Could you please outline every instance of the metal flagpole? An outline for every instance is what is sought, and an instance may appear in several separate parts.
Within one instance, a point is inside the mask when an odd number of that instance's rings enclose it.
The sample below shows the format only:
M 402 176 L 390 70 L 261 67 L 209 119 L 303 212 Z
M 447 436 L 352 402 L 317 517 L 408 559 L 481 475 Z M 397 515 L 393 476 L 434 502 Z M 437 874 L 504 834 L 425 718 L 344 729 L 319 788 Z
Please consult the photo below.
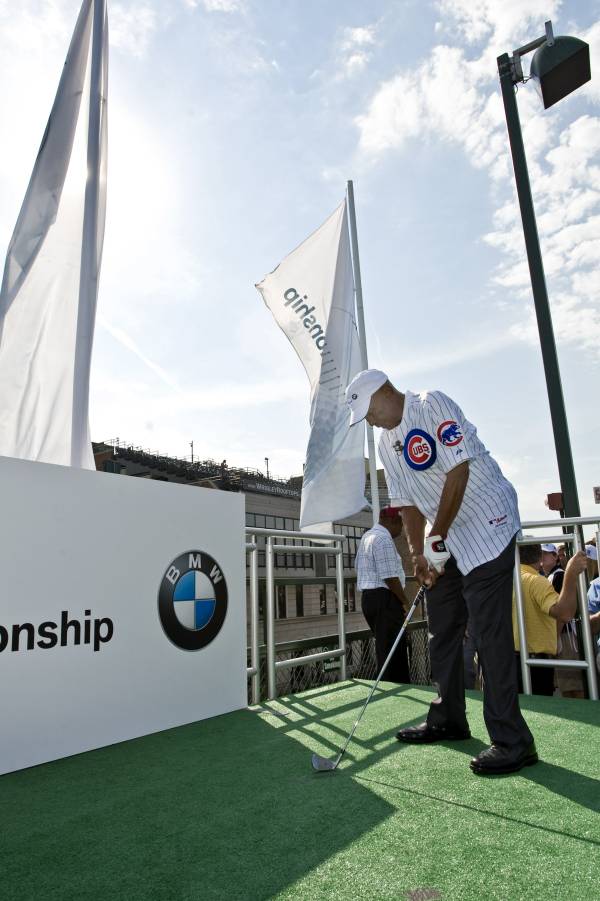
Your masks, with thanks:
M 99 169 L 102 150 L 102 137 L 103 119 L 106 115 L 104 89 L 106 58 L 106 0 L 93 0 L 93 9 L 87 143 L 87 176 L 85 193 L 77 327 L 74 373 L 71 448 L 71 466 L 80 467 L 87 454 L 83 447 L 88 447 L 89 437 L 88 433 L 90 368 L 97 300 L 100 254 L 104 229 L 104 221 L 99 234 L 98 223 L 101 190 Z
M 363 369 L 368 369 L 368 359 L 366 339 L 360 266 L 354 200 L 353 183 L 350 179 L 347 183 L 347 205 L 352 254 L 352 259 L 356 304 L 357 321 Z M 369 466 L 371 490 L 371 499 L 374 525 L 378 522 L 380 509 L 379 493 L 373 428 L 366 424 L 369 461 Z

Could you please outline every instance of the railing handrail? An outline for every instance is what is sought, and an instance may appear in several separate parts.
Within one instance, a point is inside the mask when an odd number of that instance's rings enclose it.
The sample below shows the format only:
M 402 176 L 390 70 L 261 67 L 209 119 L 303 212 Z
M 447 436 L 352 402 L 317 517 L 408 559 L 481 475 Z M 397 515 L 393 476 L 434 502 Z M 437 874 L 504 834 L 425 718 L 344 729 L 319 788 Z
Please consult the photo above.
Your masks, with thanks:
M 275 644 L 274 589 L 275 582 L 274 561 L 275 541 L 279 538 L 290 538 L 302 541 L 325 543 L 336 546 L 336 582 L 338 593 L 338 636 L 319 636 L 302 640 L 302 647 L 328 645 L 338 638 L 339 646 L 333 650 L 341 662 L 341 675 L 345 678 L 346 667 L 345 654 L 346 638 L 353 640 L 354 633 L 345 634 L 344 617 L 344 576 L 341 550 L 346 536 L 338 533 L 314 533 L 272 528 L 245 526 L 246 550 L 250 557 L 251 625 L 251 664 L 247 672 L 252 679 L 253 702 L 258 704 L 260 696 L 260 662 L 266 648 L 269 682 L 269 697 L 275 697 L 275 678 L 277 670 L 287 665 L 283 660 L 276 665 L 275 655 L 277 651 L 300 649 L 299 647 L 284 647 L 293 643 Z M 536 536 L 526 536 L 517 541 L 514 576 L 518 626 L 520 640 L 523 687 L 526 694 L 531 694 L 530 667 L 543 664 L 528 656 L 523 599 L 520 581 L 520 562 L 519 545 L 536 543 Z M 594 646 L 587 616 L 587 589 L 583 572 L 578 579 L 578 600 L 582 626 L 585 661 L 575 665 L 587 674 L 589 699 L 598 700 Z M 266 536 L 265 549 L 267 553 L 267 625 L 268 641 L 266 645 L 258 644 L 258 551 L 257 536 Z M 600 515 L 596 517 L 571 517 L 559 519 L 529 521 L 522 523 L 522 529 L 554 529 L 569 526 L 597 525 L 596 541 L 600 544 Z M 574 528 L 560 536 L 565 543 L 573 543 L 576 551 L 582 549 L 583 539 L 581 529 Z M 315 584 L 332 581 L 330 577 L 315 578 Z M 304 546 L 305 553 L 311 553 L 311 544 Z M 295 658 L 294 666 L 302 662 L 302 658 Z
M 334 542 L 342 540 L 346 537 L 342 534 L 328 533 L 307 532 L 296 530 L 291 530 L 272 528 L 245 526 L 245 533 L 247 534 L 269 537 L 273 536 L 295 538 L 314 541 L 329 542 Z
M 521 581 L 519 545 L 536 544 L 544 539 L 549 540 L 548 536 L 524 537 L 517 540 L 515 551 L 514 589 L 520 649 L 520 661 L 524 694 L 532 695 L 530 667 L 535 666 L 549 666 L 553 664 L 559 668 L 571 665 L 585 673 L 587 680 L 589 699 L 598 701 L 598 681 L 596 671 L 595 643 L 592 637 L 589 619 L 586 576 L 585 572 L 580 573 L 577 579 L 577 606 L 581 621 L 581 632 L 583 643 L 583 660 L 577 661 L 547 661 L 537 658 L 530 658 L 528 650 L 523 592 Z M 575 552 L 584 551 L 582 525 L 596 525 L 596 543 L 600 545 L 600 516 L 597 517 L 570 517 L 557 520 L 534 521 L 522 523 L 522 529 L 531 529 L 554 528 L 562 526 L 573 526 L 572 531 L 554 540 L 572 543 Z
M 331 651 L 331 656 L 339 657 L 341 678 L 346 679 L 346 649 L 344 595 L 343 542 L 346 536 L 342 534 L 313 533 L 273 528 L 252 527 L 245 525 L 246 551 L 250 554 L 251 568 L 250 588 L 251 592 L 251 659 L 248 673 L 252 679 L 252 691 L 253 703 L 258 703 L 260 695 L 260 656 L 258 642 L 258 552 L 257 536 L 265 536 L 266 568 L 266 612 L 268 697 L 272 700 L 276 695 L 276 671 L 287 666 L 287 661 L 276 662 L 275 623 L 275 549 L 279 547 L 274 542 L 284 538 L 319 543 L 318 547 L 307 545 L 302 547 L 305 552 L 312 553 L 332 551 L 335 557 L 336 579 L 336 588 L 338 596 L 338 640 L 339 646 Z M 290 666 L 300 665 L 297 658 Z M 287 551 L 290 547 L 281 545 Z
M 275 646 L 277 653 L 285 653 L 289 651 L 299 650 L 324 645 L 333 646 L 338 638 L 337 632 L 322 636 L 314 636 L 302 639 L 297 639 L 285 642 L 278 642 Z M 364 640 L 368 638 L 373 638 L 373 633 L 369 628 L 346 632 L 347 641 L 353 641 Z M 407 632 L 417 631 L 421 631 L 427 628 L 427 620 L 412 620 L 407 627 Z M 259 651 L 262 657 L 265 657 L 267 644 L 262 642 L 259 646 Z M 251 650 L 250 646 L 247 646 L 247 653 L 249 656 Z
M 560 527 L 572 525 L 600 525 L 600 515 L 593 517 L 568 517 L 557 519 L 522 522 L 521 529 Z

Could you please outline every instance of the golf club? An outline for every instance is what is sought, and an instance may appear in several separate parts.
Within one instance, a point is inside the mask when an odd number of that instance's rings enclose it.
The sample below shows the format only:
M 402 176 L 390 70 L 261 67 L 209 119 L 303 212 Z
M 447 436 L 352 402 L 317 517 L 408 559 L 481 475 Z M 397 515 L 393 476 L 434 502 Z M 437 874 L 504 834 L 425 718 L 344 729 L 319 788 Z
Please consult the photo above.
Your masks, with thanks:
M 403 624 L 376 679 L 353 727 L 347 738 L 345 743 L 342 749 L 336 758 L 332 759 L 326 758 L 316 754 L 312 754 L 312 766 L 315 771 L 319 772 L 332 771 L 336 769 L 340 762 L 371 699 L 384 673 L 386 668 L 396 649 L 410 621 L 418 603 L 424 598 L 425 592 L 425 586 L 422 586 L 417 593 L 407 614 Z

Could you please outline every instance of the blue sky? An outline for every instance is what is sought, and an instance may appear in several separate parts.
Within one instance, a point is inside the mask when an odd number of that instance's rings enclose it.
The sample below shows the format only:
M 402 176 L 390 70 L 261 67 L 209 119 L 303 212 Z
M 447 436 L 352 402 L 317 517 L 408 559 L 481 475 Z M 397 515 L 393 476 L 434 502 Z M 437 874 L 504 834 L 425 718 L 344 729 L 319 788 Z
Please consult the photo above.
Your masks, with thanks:
M 195 454 L 264 470 L 265 456 L 276 476 L 301 473 L 308 436 L 308 383 L 299 362 L 253 286 L 324 220 L 343 198 L 347 178 L 354 179 L 370 364 L 385 369 L 400 389 L 440 388 L 455 398 L 518 489 L 523 517 L 545 516 L 544 496 L 559 487 L 547 398 L 494 58 L 544 33 L 544 20 L 552 17 L 555 32 L 584 36 L 592 46 L 592 83 L 545 113 L 531 84 L 520 87 L 519 100 L 555 325 L 582 511 L 596 514 L 591 487 L 600 484 L 600 303 L 600 2 L 488 0 L 409 0 L 327 3 L 316 0 L 109 0 L 110 33 L 108 214 L 92 376 L 91 421 L 94 440 L 115 438 L 178 456 Z M 43 132 L 79 6 L 78 0 L 0 1 L 0 117 L 5 126 L 0 154 L 0 249 L 7 247 Z

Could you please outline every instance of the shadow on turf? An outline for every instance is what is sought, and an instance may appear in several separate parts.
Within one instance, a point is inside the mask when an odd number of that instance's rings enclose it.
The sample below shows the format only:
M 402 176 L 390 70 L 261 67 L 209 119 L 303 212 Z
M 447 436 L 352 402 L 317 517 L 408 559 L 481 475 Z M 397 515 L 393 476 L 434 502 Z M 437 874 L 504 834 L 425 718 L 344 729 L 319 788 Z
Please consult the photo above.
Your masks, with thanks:
M 353 722 L 339 726 L 331 722 L 327 717 L 333 714 L 336 718 L 341 714 L 353 711 L 358 715 L 366 699 L 366 694 L 355 701 L 330 710 L 314 705 L 304 696 L 285 696 L 272 703 L 277 706 L 270 707 L 268 702 L 254 712 L 270 715 L 279 718 L 281 723 L 278 731 L 287 732 L 303 733 L 316 743 L 329 748 L 332 756 L 337 756 L 346 739 Z M 364 740 L 357 731 L 353 737 L 352 743 L 344 759 L 353 762 L 360 767 L 361 763 L 355 761 L 352 755 L 352 745 L 370 752 L 368 760 L 363 763 L 369 766 L 381 758 L 399 750 L 399 745 L 388 746 L 387 742 L 394 737 L 398 728 L 410 725 L 417 725 L 424 717 L 420 715 L 408 721 L 401 718 L 397 726 L 385 732 L 378 733 L 376 739 Z M 429 707 L 429 702 L 410 694 L 411 689 L 418 686 L 402 685 L 392 690 L 384 688 L 375 693 L 369 704 L 370 709 L 379 701 L 394 698 L 405 699 Z M 288 720 L 287 716 L 293 713 L 303 716 L 302 720 Z M 469 745 L 476 754 L 479 749 L 470 741 Z M 384 741 L 387 747 L 380 749 L 375 747 Z M 328 734 L 318 731 L 319 727 L 326 729 Z M 365 683 L 365 688 L 369 688 L 369 683 Z M 344 683 L 347 689 L 349 683 Z M 332 732 L 336 741 L 331 736 Z
M 349 726 L 340 727 L 328 721 L 323 723 L 324 718 L 331 712 L 336 715 L 355 709 L 357 714 L 364 702 L 364 697 L 329 712 L 311 702 L 304 696 L 289 696 L 277 701 L 281 706 L 304 717 L 301 721 L 289 722 L 282 727 L 284 731 L 303 732 L 321 745 L 330 748 L 332 758 L 339 753 L 348 733 Z M 541 761 L 536 766 L 522 770 L 519 776 L 544 787 L 548 790 L 594 812 L 600 811 L 600 801 L 597 781 L 582 774 L 545 761 Z M 380 733 L 373 739 L 365 740 L 359 735 L 360 725 L 344 758 L 347 763 L 351 762 L 353 774 L 357 774 L 386 757 L 406 749 L 405 745 L 389 744 L 398 727 Z M 589 724 L 595 724 L 598 719 L 598 714 L 593 704 L 579 702 L 578 709 L 572 709 L 569 700 L 557 699 L 544 713 L 573 719 Z M 411 685 L 403 685 L 392 690 L 388 688 L 374 694 L 370 704 L 392 697 L 402 698 L 428 706 L 429 701 L 411 695 Z M 472 757 L 488 746 L 486 742 L 473 738 L 463 742 L 440 742 L 440 744 L 466 755 Z M 523 696 L 519 699 L 523 709 L 539 712 L 539 699 L 534 699 L 528 704 L 529 698 Z M 368 753 L 367 757 L 357 760 L 352 753 L 352 745 Z M 420 715 L 409 721 L 402 722 L 402 726 L 415 725 L 423 719 Z M 326 725 L 329 735 L 314 731 L 311 726 Z M 334 742 L 330 736 L 331 732 L 340 737 L 338 742 Z M 467 692 L 468 696 L 482 697 L 481 693 Z
M 545 705 L 542 712 L 552 716 L 594 726 L 600 726 L 600 703 L 584 699 L 570 698 L 544 698 Z M 519 705 L 523 711 L 540 712 L 540 696 L 533 696 L 519 695 Z
M 359 781 L 377 785 L 438 802 L 454 807 L 468 811 L 486 815 L 500 820 L 565 837 L 596 846 L 600 846 L 600 841 L 555 828 L 493 811 L 479 806 L 469 805 L 446 798 L 423 792 L 398 784 L 364 775 L 359 775 L 355 778 Z M 536 768 L 543 768 L 543 763 Z M 595 782 L 590 778 L 587 782 Z M 597 792 L 597 782 L 595 790 Z M 543 780 L 540 784 L 544 784 Z
M 393 815 L 396 808 L 367 787 L 351 779 L 314 778 L 308 748 L 286 735 L 287 723 L 281 729 L 246 711 L 229 714 L 2 777 L 0 789 L 4 814 L 0 866 L 2 873 L 2 901 L 21 901 L 25 898 L 55 898 L 64 901 L 164 901 L 167 897 L 184 901 L 244 901 L 274 897 Z
M 339 727 L 329 720 L 327 715 L 353 711 L 358 714 L 364 703 L 366 695 L 347 705 L 328 710 L 307 703 L 304 697 L 287 696 L 276 700 L 277 705 L 286 709 L 287 713 L 281 716 L 281 711 L 270 711 L 265 704 L 263 711 L 280 718 L 278 730 L 284 733 L 301 733 L 313 742 L 313 750 L 317 748 L 332 759 L 338 755 L 345 742 L 353 720 Z M 336 778 L 350 768 L 353 776 L 393 755 L 399 756 L 408 751 L 409 745 L 393 741 L 399 728 L 418 724 L 423 721 L 423 713 L 410 719 L 400 717 L 397 725 L 390 729 L 380 732 L 366 740 L 360 736 L 360 724 L 339 767 L 335 772 L 327 771 L 313 774 L 317 780 Z M 388 688 L 373 696 L 370 706 L 376 701 L 393 698 L 403 699 L 428 707 L 430 702 L 411 694 L 411 689 L 423 690 L 423 686 L 405 685 L 392 690 Z M 488 745 L 475 737 L 462 742 L 444 741 L 438 744 L 453 750 L 458 749 L 472 757 Z M 302 720 L 287 720 L 288 713 L 302 715 Z M 360 749 L 361 755 L 356 757 L 356 749 Z M 306 707 L 311 711 L 307 715 Z M 369 715 L 367 708 L 365 718 Z
M 528 768 L 528 772 L 521 772 L 522 776 L 532 782 L 544 787 L 548 790 L 596 813 L 600 812 L 600 793 L 598 780 L 591 778 L 579 773 L 545 761 L 541 761 L 536 766 Z M 600 841 L 596 842 L 600 846 Z
M 556 794 L 595 812 L 600 812 L 600 793 L 598 780 L 592 778 L 544 760 L 540 760 L 535 766 L 525 768 L 516 774 L 506 774 L 502 776 L 493 778 L 508 778 L 516 775 L 542 786 Z M 472 756 L 472 741 L 467 742 L 453 742 L 451 746 L 458 751 Z M 487 746 L 482 742 L 478 742 L 482 748 Z

